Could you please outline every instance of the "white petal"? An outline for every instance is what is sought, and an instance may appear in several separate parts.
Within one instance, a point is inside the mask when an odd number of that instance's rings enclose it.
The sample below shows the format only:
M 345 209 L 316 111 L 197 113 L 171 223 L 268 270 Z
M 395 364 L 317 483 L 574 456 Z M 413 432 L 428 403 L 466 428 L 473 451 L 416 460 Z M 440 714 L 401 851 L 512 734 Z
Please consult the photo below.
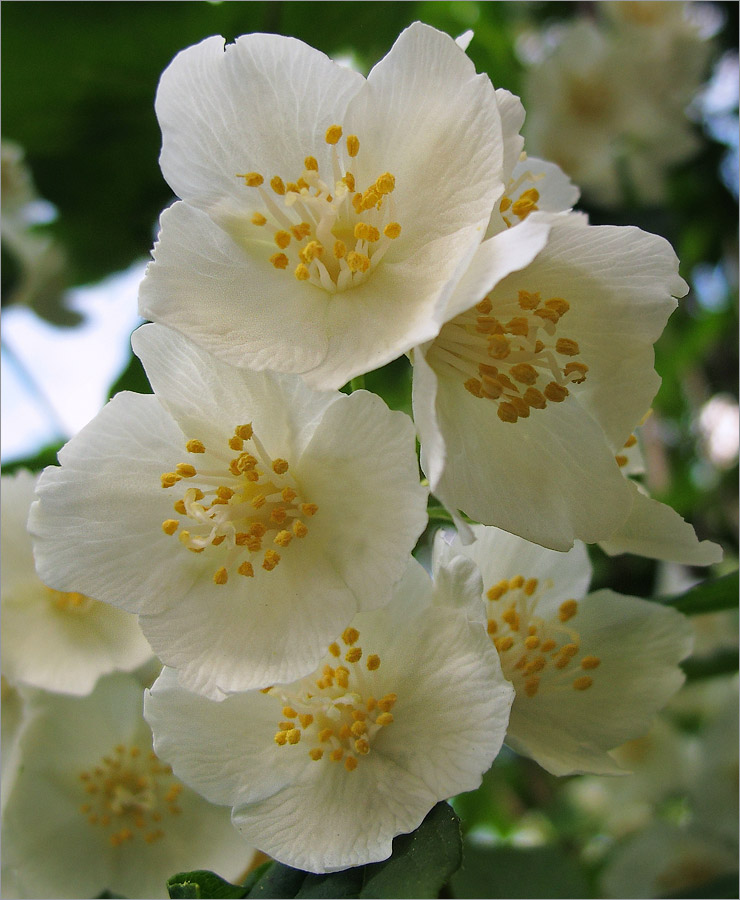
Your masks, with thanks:
M 504 144 L 504 156 L 503 175 L 506 182 L 511 179 L 521 154 L 524 144 L 524 139 L 519 135 L 525 119 L 525 111 L 520 98 L 503 88 L 495 90 L 496 100 L 502 121 L 502 132 Z
M 603 550 L 612 556 L 624 553 L 631 553 L 646 557 L 682 563 L 688 565 L 704 566 L 720 562 L 724 553 L 719 545 L 709 541 L 699 541 L 691 525 L 669 506 L 644 495 L 634 482 L 629 481 L 633 494 L 633 504 L 631 512 L 626 521 L 609 539 L 599 543 Z
M 324 321 L 332 299 L 325 291 L 307 283 L 299 284 L 290 274 L 275 269 L 267 259 L 276 249 L 274 244 L 252 240 L 240 246 L 204 213 L 184 203 L 176 203 L 162 214 L 160 235 L 139 293 L 139 309 L 141 315 L 183 332 L 216 356 L 236 365 L 258 369 L 271 368 L 298 373 L 316 365 L 326 353 L 327 339 Z
M 342 121 L 347 105 L 365 81 L 357 72 L 338 66 L 322 53 L 292 38 L 268 34 L 248 34 L 225 46 L 223 37 L 213 36 L 179 53 L 161 77 L 155 107 L 163 134 L 163 145 L 160 162 L 165 178 L 179 197 L 205 210 L 214 218 L 227 218 L 248 208 L 249 191 L 237 174 L 260 170 L 267 181 L 276 173 L 291 180 L 301 175 L 305 155 L 329 154 L 322 136 L 331 124 Z
M 648 730 L 652 717 L 681 686 L 685 677 L 677 664 L 690 653 L 692 642 L 691 626 L 683 615 L 658 604 L 601 590 L 579 602 L 577 615 L 567 622 L 579 635 L 579 656 L 596 656 L 601 661 L 596 668 L 584 670 L 577 667 L 555 670 L 551 667 L 542 671 L 539 691 L 532 697 L 518 693 L 512 710 L 507 741 L 515 750 L 531 757 L 553 774 L 561 775 L 582 772 L 605 774 L 620 771 L 608 751 Z M 574 690 L 573 681 L 587 672 L 594 682 L 585 690 Z

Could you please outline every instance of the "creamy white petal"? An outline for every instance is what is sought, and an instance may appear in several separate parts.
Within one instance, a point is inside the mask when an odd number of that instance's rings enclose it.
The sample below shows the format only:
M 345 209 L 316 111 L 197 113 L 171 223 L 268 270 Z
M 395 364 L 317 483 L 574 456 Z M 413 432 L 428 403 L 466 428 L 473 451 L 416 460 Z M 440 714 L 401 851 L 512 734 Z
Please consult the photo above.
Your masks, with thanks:
M 629 481 L 633 495 L 632 509 L 626 521 L 608 540 L 600 542 L 601 548 L 611 556 L 626 553 L 691 565 L 704 566 L 720 562 L 723 555 L 721 546 L 710 541 L 699 541 L 692 526 L 670 507 L 643 494 L 634 482 Z

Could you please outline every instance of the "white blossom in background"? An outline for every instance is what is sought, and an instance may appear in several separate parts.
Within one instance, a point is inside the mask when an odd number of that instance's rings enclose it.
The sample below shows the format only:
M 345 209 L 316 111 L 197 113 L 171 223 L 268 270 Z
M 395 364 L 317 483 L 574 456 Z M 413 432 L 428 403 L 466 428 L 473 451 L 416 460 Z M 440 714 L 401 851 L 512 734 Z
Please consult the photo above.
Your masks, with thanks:
M 590 543 L 608 538 L 626 522 L 636 498 L 615 461 L 661 384 L 654 367 L 653 345 L 687 286 L 678 274 L 678 262 L 670 245 L 662 238 L 631 227 L 589 226 L 581 215 L 533 212 L 530 202 L 502 213 L 512 225 L 485 241 L 447 306 L 447 323 L 435 340 L 414 350 L 413 412 L 421 439 L 421 462 L 433 492 L 454 515 L 459 510 L 477 522 L 496 526 L 553 549 L 567 550 L 576 538 Z M 506 259 L 512 274 L 503 273 L 500 258 Z M 558 193 L 568 196 L 560 174 Z
M 75 588 L 139 615 L 140 625 L 161 661 L 178 669 L 183 685 L 208 694 L 262 687 L 299 677 L 314 669 L 327 645 L 358 611 L 388 603 L 394 583 L 402 577 L 408 556 L 426 523 L 426 490 L 419 483 L 412 421 L 403 413 L 390 411 L 379 397 L 362 390 L 351 395 L 312 391 L 297 377 L 247 371 L 220 361 L 176 332 L 159 325 L 145 325 L 132 338 L 156 394 L 119 393 L 59 454 L 61 467 L 48 467 L 40 479 L 30 521 L 40 575 L 60 591 Z
M 500 655 L 503 672 L 517 690 L 505 742 L 514 750 L 531 758 L 555 775 L 582 773 L 625 774 L 610 752 L 625 742 L 648 731 L 652 718 L 685 681 L 678 663 L 689 654 L 692 644 L 691 628 L 686 618 L 672 609 L 605 589 L 588 594 L 591 570 L 585 547 L 579 543 L 568 553 L 553 552 L 491 527 L 471 526 L 476 540 L 465 547 L 456 536 L 449 545 L 441 531 L 435 539 L 433 560 L 435 575 L 458 553 L 473 559 L 481 571 L 487 632 Z
M 131 898 L 166 898 L 166 880 L 178 871 L 203 868 L 217 871 L 223 877 L 236 881 L 249 866 L 254 851 L 231 825 L 227 810 L 215 807 L 177 781 L 169 767 L 154 756 L 150 731 L 142 716 L 142 686 L 132 675 L 116 674 L 102 678 L 91 695 L 82 698 L 35 692 L 34 715 L 18 741 L 21 765 L 6 799 L 3 814 L 3 874 L 23 898 L 64 898 L 97 897 L 104 891 Z
M 181 52 L 162 75 L 155 105 L 164 140 L 160 161 L 165 178 L 181 200 L 163 213 L 158 243 L 140 294 L 140 314 L 183 332 L 222 359 L 243 367 L 301 373 L 312 387 L 337 388 L 355 376 L 379 367 L 435 335 L 442 323 L 438 314 L 482 239 L 494 205 L 503 193 L 502 124 L 493 87 L 448 35 L 417 22 L 402 33 L 386 57 L 373 68 L 367 79 L 293 38 L 264 34 L 243 35 L 230 45 L 217 35 Z
M 36 573 L 31 540 L 26 524 L 37 481 L 37 475 L 22 470 L 2 478 L 2 526 L 0 533 L 3 567 L 0 605 L 2 656 L 2 675 L 12 684 L 22 684 L 54 692 L 82 695 L 90 693 L 99 677 L 115 670 L 132 671 L 152 657 L 152 650 L 143 635 L 134 616 L 73 590 L 59 591 L 47 586 Z
M 457 559 L 435 587 L 421 565 L 412 559 L 391 603 L 383 609 L 359 614 L 329 648 L 315 672 L 301 680 L 260 691 L 235 693 L 218 703 L 183 689 L 174 672 L 166 668 L 145 699 L 145 716 L 154 730 L 156 752 L 170 763 L 178 777 L 212 801 L 233 806 L 233 821 L 248 842 L 288 865 L 321 874 L 388 858 L 394 836 L 414 830 L 437 801 L 476 788 L 501 747 L 513 694 L 479 619 L 480 577 L 468 560 Z
M 603 206 L 627 202 L 658 203 L 664 199 L 666 174 L 670 167 L 689 158 L 700 146 L 685 109 L 702 84 L 712 47 L 701 24 L 692 13 L 692 5 L 674 2 L 601 3 L 595 4 L 596 22 L 582 17 L 560 28 L 553 46 L 529 60 L 523 91 L 527 115 L 525 133 L 531 151 L 554 161 L 577 182 L 588 199 Z

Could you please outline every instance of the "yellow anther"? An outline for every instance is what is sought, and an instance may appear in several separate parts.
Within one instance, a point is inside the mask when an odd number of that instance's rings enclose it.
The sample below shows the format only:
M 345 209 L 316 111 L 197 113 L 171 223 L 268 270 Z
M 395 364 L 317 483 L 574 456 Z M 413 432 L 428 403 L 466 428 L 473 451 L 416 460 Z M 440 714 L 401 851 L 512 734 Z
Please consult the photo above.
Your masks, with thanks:
M 527 675 L 541 671 L 545 666 L 547 662 L 546 658 L 542 656 L 537 657 L 531 662 L 527 664 L 524 671 Z
M 555 348 L 558 353 L 562 355 L 573 356 L 579 354 L 579 346 L 577 342 L 568 338 L 559 338 L 556 343 Z
M 357 768 L 358 764 L 357 759 L 352 756 L 347 756 L 344 762 L 345 769 L 349 772 L 353 771 Z
M 489 297 L 485 297 L 474 306 L 478 312 L 482 315 L 486 315 L 490 313 L 492 309 L 492 303 Z
M 580 676 L 573 681 L 573 688 L 576 690 L 583 691 L 589 688 L 593 684 L 593 680 L 590 676 L 584 675 L 585 676 Z
M 253 567 L 251 563 L 245 560 L 238 568 L 238 574 L 248 577 L 254 577 L 254 571 Z
M 233 436 L 228 440 L 228 445 L 232 450 L 239 451 L 243 450 L 243 439 Z
M 507 624 L 508 624 L 512 631 L 518 631 L 520 626 L 520 620 L 519 616 L 513 607 L 511 607 L 502 614 L 502 620 Z
M 291 240 L 291 235 L 288 231 L 280 230 L 274 233 L 274 238 L 275 244 L 281 249 L 287 248 Z
M 400 235 L 402 229 L 400 224 L 396 222 L 391 222 L 386 224 L 383 230 L 383 234 L 389 239 L 394 240 Z
M 171 472 L 169 473 L 163 473 L 161 476 L 161 484 L 163 488 L 169 488 L 173 486 L 182 478 L 178 474 Z
M 308 264 L 314 259 L 321 258 L 324 252 L 324 246 L 318 241 L 314 240 L 306 244 L 299 253 L 300 257 L 304 263 Z
M 518 303 L 521 308 L 527 310 L 535 310 L 540 303 L 541 297 L 539 292 L 532 293 L 522 290 L 518 291 Z
M 529 697 L 533 697 L 537 693 L 540 681 L 539 676 L 533 675 L 524 682 L 524 688 L 525 694 Z
M 266 217 L 262 214 L 256 211 L 251 218 L 251 222 L 256 226 L 264 226 L 267 221 Z
M 538 579 L 534 578 L 529 578 L 525 583 L 523 587 L 524 593 L 528 596 L 532 596 L 535 592 L 538 586 Z
M 300 714 L 298 717 L 302 728 L 306 729 L 312 724 L 314 720 L 314 716 L 309 713 L 304 714 Z
M 287 547 L 293 538 L 293 535 L 290 531 L 283 530 L 278 533 L 274 539 L 274 543 L 279 546 L 283 547 Z
M 572 376 L 578 376 L 571 378 L 574 383 L 579 384 L 585 381 L 589 367 L 585 364 L 578 362 L 571 361 L 566 364 L 563 370 L 563 374 L 567 377 Z M 632 444 L 625 444 L 626 448 Z
M 348 646 L 352 646 L 359 638 L 359 632 L 356 628 L 352 627 L 347 627 L 342 634 L 342 639 L 344 643 Z
M 397 699 L 397 695 L 394 693 L 388 693 L 382 698 L 377 702 L 377 706 L 383 711 L 386 712 L 390 711 L 396 703 Z
M 264 182 L 264 177 L 260 174 L 256 172 L 251 172 L 237 175 L 237 176 L 244 179 L 245 185 L 251 187 L 260 187 Z
M 513 365 L 510 370 L 512 377 L 517 381 L 524 384 L 533 385 L 537 380 L 538 374 L 535 368 L 529 364 L 525 363 L 518 363 L 520 364 Z
M 338 762 L 343 758 L 344 752 L 341 748 L 336 748 L 330 752 L 329 756 L 332 761 Z
M 292 530 L 296 537 L 301 538 L 305 537 L 308 532 L 307 526 L 300 520 L 297 519 L 293 521 Z
M 339 657 L 341 652 L 339 645 L 335 642 L 330 644 L 328 649 L 329 653 L 335 657 Z
M 629 448 L 633 446 L 637 443 L 637 437 L 632 433 L 623 446 L 626 448 Z
M 513 639 L 509 636 L 497 638 L 493 641 L 498 651 L 503 652 L 509 650 L 513 645 Z
M 530 650 L 535 649 L 539 647 L 540 642 L 539 638 L 535 635 L 531 635 L 526 638 L 524 642 L 525 647 Z
M 274 738 L 274 742 L 281 746 L 285 745 L 287 742 L 287 732 L 283 731 L 279 731 L 275 734 Z
M 533 314 L 539 318 L 555 324 L 559 321 L 559 316 L 557 312 L 551 309 L 544 307 L 542 307 L 535 310 Z
M 341 259 L 345 257 L 347 250 L 346 245 L 343 241 L 339 239 L 335 241 L 333 248 L 333 254 L 336 259 Z
M 186 450 L 191 453 L 205 453 L 205 446 L 201 441 L 196 439 L 191 439 L 186 444 Z
M 517 575 L 509 580 L 509 587 L 513 590 L 522 588 L 525 582 L 525 578 L 521 575 Z
M 290 731 L 286 732 L 287 738 L 288 743 L 292 745 L 296 744 L 300 741 L 301 737 L 301 731 L 295 728 Z
M 525 391 L 523 398 L 525 403 L 529 406 L 538 409 L 543 409 L 546 405 L 546 398 L 538 389 L 531 387 Z
M 545 303 L 545 307 L 553 310 L 561 317 L 570 309 L 570 305 L 564 298 L 556 297 L 548 299 Z
M 395 178 L 391 173 L 387 172 L 377 178 L 375 184 L 375 188 L 380 195 L 391 194 L 395 187 Z
M 301 281 L 305 281 L 310 279 L 310 273 L 308 268 L 304 263 L 300 263 L 294 271 L 294 276 L 297 280 Z
M 337 683 L 340 687 L 347 688 L 348 686 L 349 671 L 345 667 L 339 666 L 336 670 L 335 675 Z
M 306 170 L 310 171 L 314 171 L 318 172 L 319 167 L 317 161 L 315 157 L 308 155 L 304 160 L 304 166 Z
M 287 718 L 295 718 L 299 715 L 296 710 L 289 706 L 285 706 L 282 710 L 282 714 Z
M 299 193 L 299 184 L 292 182 L 288 182 L 285 186 L 286 193 L 288 192 L 292 192 Z
M 214 584 L 221 585 L 226 584 L 228 580 L 228 575 L 227 571 L 225 567 L 220 567 L 215 573 L 213 577 Z
M 511 351 L 510 341 L 505 335 L 499 334 L 491 334 L 488 339 L 488 353 L 492 358 L 502 360 L 509 356 Z
M 309 750 L 309 755 L 312 760 L 316 761 L 320 760 L 323 756 L 323 752 L 324 752 L 322 748 L 317 747 Z
M 601 661 L 599 657 L 590 655 L 584 657 L 581 661 L 581 667 L 586 670 L 595 669 L 600 665 Z
M 370 749 L 370 745 L 368 740 L 364 738 L 358 738 L 354 743 L 354 747 L 356 752 L 362 755 L 367 755 Z
M 614 457 L 619 467 L 623 467 L 627 465 L 629 461 L 627 457 L 621 454 L 619 454 Z
M 250 502 L 252 506 L 256 509 L 258 509 L 262 507 L 266 501 L 265 494 L 258 494 L 253 497 Z
M 563 402 L 569 394 L 568 389 L 554 382 L 550 382 L 544 389 L 544 393 L 545 397 L 553 402 Z
M 565 622 L 572 618 L 577 614 L 578 608 L 578 602 L 574 599 L 569 599 L 560 605 L 558 613 L 558 617 L 561 622 Z M 570 647 L 574 645 L 566 645 Z
M 270 181 L 270 185 L 273 191 L 277 194 L 281 196 L 285 194 L 286 190 L 285 184 L 282 179 L 278 176 L 274 176 Z
M 325 140 L 327 144 L 336 145 L 342 137 L 342 129 L 340 125 L 335 124 L 328 127 L 325 134 Z
M 325 728 L 319 732 L 318 738 L 320 742 L 327 742 L 332 738 L 333 734 L 333 730 L 330 728 Z
M 345 723 L 340 727 L 339 732 L 339 738 L 343 740 L 347 740 L 351 737 L 351 733 L 350 726 Z
M 364 240 L 368 242 L 377 242 L 380 238 L 380 232 L 376 227 L 363 222 L 358 222 L 354 228 L 354 237 L 359 240 Z
M 179 521 L 172 519 L 166 519 L 162 524 L 162 529 L 165 533 L 169 535 L 173 535 L 177 530 L 179 526 Z
M 503 331 L 509 334 L 517 336 L 527 336 L 529 331 L 529 324 L 526 317 L 516 316 L 510 319 L 503 327 Z
M 487 624 L 487 634 L 492 635 L 496 633 L 498 629 L 498 625 L 495 619 L 488 619 Z
M 192 465 L 185 463 L 178 463 L 176 466 L 176 471 L 182 478 L 186 478 L 193 477 L 197 474 L 197 470 Z
M 362 649 L 358 647 L 351 647 L 345 655 L 345 660 L 351 663 L 356 663 L 361 659 L 362 655 Z
M 541 650 L 544 652 L 548 652 L 552 650 L 556 647 L 556 642 L 551 639 L 547 639 L 542 643 Z
M 294 728 L 294 723 L 291 721 L 283 721 L 279 723 L 279 730 L 287 732 Z
M 271 571 L 276 567 L 280 560 L 280 555 L 275 551 L 268 549 L 265 553 L 262 565 L 262 568 L 267 571 Z
M 211 540 L 211 544 L 215 546 L 219 546 L 225 539 L 225 535 L 217 535 Z
M 375 654 L 368 655 L 366 662 L 366 666 L 368 670 L 373 671 L 377 670 L 380 666 L 381 661 L 379 656 Z
M 488 599 L 495 602 L 509 590 L 509 585 L 508 580 L 503 580 L 493 586 L 488 590 L 487 595 Z
M 474 396 L 479 398 L 483 397 L 481 381 L 475 378 L 469 378 L 464 383 L 465 389 Z
M 528 199 L 524 199 L 523 196 L 512 204 L 511 209 L 512 213 L 521 219 L 525 218 L 528 214 L 537 208 L 536 203 Z
M 290 227 L 290 230 L 296 240 L 301 240 L 309 235 L 311 230 L 311 224 L 304 222 L 302 222 L 298 225 Z
M 240 425 L 235 428 L 235 435 L 245 440 L 249 440 L 253 435 L 253 429 L 251 423 L 248 424 Z
M 275 268 L 280 269 L 286 269 L 289 263 L 288 257 L 283 253 L 276 253 L 269 257 L 269 260 Z
M 361 736 L 367 732 L 367 724 L 363 721 L 355 721 L 350 728 L 351 734 L 357 738 L 361 737 Z
M 275 507 L 270 513 L 270 522 L 274 524 L 279 525 L 284 523 L 287 517 L 287 513 L 284 507 Z
M 272 464 L 272 468 L 275 473 L 281 475 L 286 473 L 289 469 L 289 465 L 287 461 L 281 458 L 276 458 Z
M 391 712 L 382 712 L 376 719 L 376 724 L 382 726 L 386 726 L 392 723 L 394 718 Z
M 303 177 L 300 177 L 297 182 L 296 187 L 299 191 L 309 188 L 309 185 Z
M 516 408 L 509 402 L 504 401 L 499 404 L 497 414 L 501 421 L 511 423 L 515 423 L 518 419 L 518 414 Z
M 522 192 L 519 199 L 522 199 L 530 202 L 535 203 L 539 200 L 540 196 L 539 191 L 535 188 L 531 188 Z
M 353 134 L 347 136 L 346 140 L 347 152 L 350 157 L 355 157 L 359 154 L 360 144 L 358 137 Z
M 350 251 L 346 257 L 347 263 L 351 272 L 366 272 L 370 266 L 370 258 L 364 254 L 354 251 Z
M 377 706 L 377 700 L 371 696 L 366 702 L 366 709 L 370 712 L 374 710 Z

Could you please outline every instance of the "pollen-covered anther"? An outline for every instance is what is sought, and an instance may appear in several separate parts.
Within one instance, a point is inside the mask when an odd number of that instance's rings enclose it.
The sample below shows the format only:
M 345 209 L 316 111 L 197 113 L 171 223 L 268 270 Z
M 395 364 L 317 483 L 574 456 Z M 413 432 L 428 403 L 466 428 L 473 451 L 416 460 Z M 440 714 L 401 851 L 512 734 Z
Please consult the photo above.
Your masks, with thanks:
M 269 549 L 266 550 L 262 564 L 262 568 L 268 571 L 272 571 L 277 566 L 281 559 L 280 555 L 275 551 Z
M 380 666 L 381 662 L 380 657 L 376 654 L 370 654 L 366 661 L 366 666 L 368 670 L 372 671 L 376 671 Z
M 583 657 L 580 664 L 582 669 L 588 670 L 595 669 L 600 665 L 601 661 L 599 657 L 591 655 Z
M 190 439 L 186 444 L 186 449 L 189 453 L 193 453 L 200 454 L 205 453 L 205 447 L 203 443 L 199 440 L 195 439 Z
M 574 599 L 570 599 L 565 601 L 559 606 L 558 617 L 561 622 L 566 622 L 575 616 L 578 610 L 578 602 Z
M 583 691 L 591 687 L 593 683 L 593 679 L 589 676 L 586 675 L 575 678 L 572 684 L 575 690 Z
M 362 649 L 359 647 L 351 647 L 345 655 L 345 659 L 347 662 L 354 663 L 358 662 L 362 656 Z

